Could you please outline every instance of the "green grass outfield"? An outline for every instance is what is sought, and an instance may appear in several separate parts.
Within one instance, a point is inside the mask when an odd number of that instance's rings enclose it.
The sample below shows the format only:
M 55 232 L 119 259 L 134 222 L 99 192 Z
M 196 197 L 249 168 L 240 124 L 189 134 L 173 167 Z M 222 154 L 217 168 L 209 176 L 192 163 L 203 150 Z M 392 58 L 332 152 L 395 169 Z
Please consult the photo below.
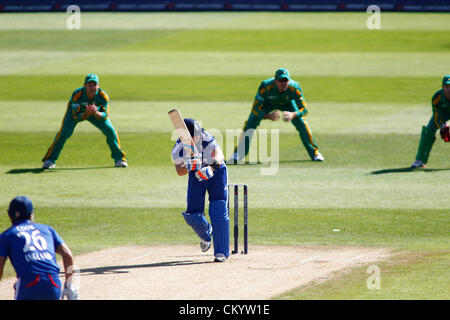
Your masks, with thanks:
M 426 170 L 411 172 L 408 168 L 414 159 L 421 129 L 431 116 L 430 100 L 444 74 L 450 73 L 449 14 L 404 14 L 382 13 L 382 30 L 366 30 L 367 14 L 357 13 L 83 13 L 81 30 L 65 30 L 65 13 L 47 14 L 0 14 L 0 210 L 4 213 L 11 198 L 19 194 L 31 196 L 36 208 L 36 221 L 53 225 L 76 254 L 123 244 L 198 243 L 197 239 L 180 214 L 185 207 L 187 177 L 177 177 L 170 158 L 172 129 L 167 113 L 170 107 L 180 107 L 184 115 L 199 119 L 219 137 L 228 129 L 240 129 L 247 118 L 260 81 L 271 76 L 278 67 L 287 67 L 303 89 L 310 111 L 307 119 L 327 162 L 311 163 L 292 124 L 263 122 L 261 129 L 280 129 L 279 169 L 275 175 L 260 175 L 264 164 L 229 166 L 229 181 L 249 184 L 250 253 L 252 244 L 281 245 L 342 245 L 385 246 L 401 253 L 395 260 L 381 264 L 381 290 L 368 290 L 366 267 L 357 268 L 324 283 L 311 284 L 278 297 L 286 299 L 449 299 L 450 227 L 448 192 L 450 173 L 450 145 L 437 138 Z M 59 128 L 70 93 L 82 84 L 84 74 L 96 72 L 111 99 L 111 117 L 129 159 L 129 169 L 114 168 L 104 137 L 88 123 L 80 123 L 65 147 L 54 171 L 41 172 L 41 160 Z M 0 230 L 10 226 L 5 213 L 0 218 Z M 228 157 L 231 146 L 224 138 L 221 144 Z M 9 265 L 7 275 L 14 275 Z

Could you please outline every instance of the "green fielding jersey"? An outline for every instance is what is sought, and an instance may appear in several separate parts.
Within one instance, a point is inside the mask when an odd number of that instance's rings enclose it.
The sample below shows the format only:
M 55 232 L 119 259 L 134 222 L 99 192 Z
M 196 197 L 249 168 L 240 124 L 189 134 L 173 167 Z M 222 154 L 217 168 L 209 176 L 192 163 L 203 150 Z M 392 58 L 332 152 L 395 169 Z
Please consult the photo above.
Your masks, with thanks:
M 432 103 L 433 115 L 436 126 L 439 128 L 450 118 L 450 101 L 445 97 L 443 89 L 440 89 L 433 95 L 432 99 Z
M 68 108 L 70 108 L 72 115 L 75 120 L 82 121 L 81 118 L 82 114 L 86 111 L 86 106 L 90 104 L 94 104 L 97 106 L 97 110 L 102 114 L 102 119 L 105 120 L 109 117 L 109 97 L 105 91 L 99 88 L 93 99 L 91 100 L 88 99 L 85 88 L 82 87 L 77 89 L 73 92 L 70 100 L 68 104 Z
M 253 108 L 253 112 L 262 111 L 264 107 L 270 109 L 288 110 L 292 109 L 297 112 L 298 116 L 304 116 L 307 112 L 306 104 L 303 97 L 303 93 L 299 83 L 293 80 L 289 80 L 289 85 L 287 90 L 283 92 L 279 92 L 274 81 L 273 77 L 261 82 L 257 93 L 255 97 Z

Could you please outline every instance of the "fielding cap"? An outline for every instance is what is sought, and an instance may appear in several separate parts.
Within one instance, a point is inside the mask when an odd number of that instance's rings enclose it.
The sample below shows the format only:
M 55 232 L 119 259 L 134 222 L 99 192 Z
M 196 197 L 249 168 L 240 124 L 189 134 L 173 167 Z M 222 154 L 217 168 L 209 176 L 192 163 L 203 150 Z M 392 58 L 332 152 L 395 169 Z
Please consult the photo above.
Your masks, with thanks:
M 92 73 L 88 74 L 85 78 L 85 82 L 84 82 L 85 84 L 91 81 L 93 81 L 98 84 L 99 82 L 99 77 L 95 74 Z
M 281 68 L 277 70 L 275 74 L 275 79 L 279 80 L 281 79 L 285 79 L 290 80 L 290 75 L 289 71 L 285 68 Z
M 445 75 L 442 80 L 442 85 L 450 85 L 450 75 Z
M 15 221 L 20 220 L 24 220 L 29 219 L 34 211 L 33 205 L 31 199 L 25 196 L 17 196 L 10 202 L 8 210 L 8 215 Z

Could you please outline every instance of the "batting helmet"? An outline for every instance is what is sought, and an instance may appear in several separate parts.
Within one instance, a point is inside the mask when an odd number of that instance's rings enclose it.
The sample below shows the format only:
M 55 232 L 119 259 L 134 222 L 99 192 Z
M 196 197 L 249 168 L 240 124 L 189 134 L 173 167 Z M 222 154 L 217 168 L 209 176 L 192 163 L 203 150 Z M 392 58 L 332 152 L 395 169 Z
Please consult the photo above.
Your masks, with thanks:
M 191 136 L 192 137 L 200 135 L 203 130 L 201 126 L 200 126 L 198 122 L 191 118 L 185 118 L 184 121 L 189 132 Z
M 13 199 L 12 200 L 9 205 L 8 212 L 9 217 L 14 221 L 25 220 L 29 219 L 34 211 L 33 205 L 31 199 L 25 196 L 18 196 Z

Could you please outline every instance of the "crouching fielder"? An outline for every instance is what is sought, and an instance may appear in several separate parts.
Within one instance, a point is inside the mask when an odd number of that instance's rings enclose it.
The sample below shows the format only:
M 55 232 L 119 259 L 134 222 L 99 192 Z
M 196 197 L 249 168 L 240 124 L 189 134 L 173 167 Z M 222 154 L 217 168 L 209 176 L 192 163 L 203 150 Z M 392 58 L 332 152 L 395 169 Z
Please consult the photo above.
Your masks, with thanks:
M 187 117 L 184 121 L 189 132 L 198 150 L 198 157 L 192 157 L 186 153 L 183 145 L 179 138 L 172 150 L 172 158 L 175 164 L 176 173 L 181 176 L 189 174 L 187 193 L 187 207 L 186 211 L 182 213 L 186 222 L 195 232 L 200 238 L 200 248 L 204 253 L 211 247 L 211 241 L 213 241 L 215 262 L 224 262 L 229 256 L 229 217 L 226 203 L 228 195 L 227 184 L 227 168 L 224 162 L 224 154 L 212 135 L 204 131 L 196 121 Z M 208 191 L 209 199 L 209 213 L 211 224 L 207 221 L 204 212 L 206 191 Z
M 442 88 L 435 93 L 431 99 L 432 105 L 432 115 L 427 126 L 423 126 L 421 134 L 415 162 L 411 166 L 412 169 L 422 168 L 426 167 L 431 150 L 436 138 L 436 132 L 439 130 L 442 139 L 446 142 L 450 142 L 450 127 L 446 122 L 450 120 L 450 75 L 445 75 L 442 80 Z

